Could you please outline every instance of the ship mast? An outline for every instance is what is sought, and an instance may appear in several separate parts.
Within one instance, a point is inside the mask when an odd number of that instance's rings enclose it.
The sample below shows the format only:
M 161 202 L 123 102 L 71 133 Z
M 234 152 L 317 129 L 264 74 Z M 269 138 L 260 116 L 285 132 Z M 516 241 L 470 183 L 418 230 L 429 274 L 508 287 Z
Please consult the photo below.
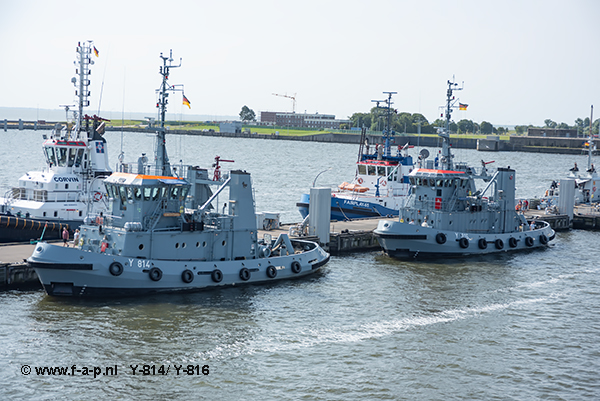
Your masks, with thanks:
M 83 111 L 84 107 L 88 107 L 90 103 L 89 99 L 90 93 L 89 89 L 90 83 L 89 77 L 91 73 L 90 65 L 95 64 L 91 58 L 93 45 L 93 41 L 87 41 L 82 44 L 78 43 L 77 49 L 76 74 L 72 81 L 76 88 L 76 95 L 78 100 L 77 111 L 74 111 L 75 126 L 73 130 L 74 131 L 74 139 L 79 141 L 83 123 Z
M 445 110 L 445 126 L 439 130 L 438 134 L 443 140 L 442 144 L 441 161 L 441 168 L 445 170 L 453 170 L 453 162 L 452 160 L 454 156 L 451 152 L 449 141 L 451 114 L 456 100 L 453 94 L 453 91 L 458 90 L 462 90 L 463 88 L 458 88 L 458 84 L 449 80 L 448 81 L 448 86 Z
M 392 95 L 397 94 L 397 92 L 383 92 L 384 94 L 388 94 L 388 98 L 384 100 L 372 100 L 372 102 L 376 102 L 376 106 L 377 108 L 386 110 L 386 126 L 382 133 L 384 140 L 384 148 L 383 157 L 391 157 L 391 141 L 393 137 L 394 133 L 391 127 L 392 126 L 391 122 L 393 109 L 392 108 Z M 385 106 L 378 105 L 383 102 Z
M 169 91 L 173 92 L 178 90 L 174 87 L 182 85 L 174 85 L 172 86 L 168 84 L 169 73 L 171 68 L 177 68 L 181 66 L 181 57 L 180 60 L 179 65 L 173 65 L 172 49 L 168 58 L 161 53 L 160 57 L 163 61 L 163 65 L 159 71 L 162 77 L 162 81 L 160 89 L 157 90 L 158 96 L 157 108 L 159 109 L 159 126 L 156 132 L 157 133 L 156 152 L 155 159 L 156 173 L 163 176 L 171 176 L 171 170 L 166 148 L 166 138 L 165 119 L 168 101 Z

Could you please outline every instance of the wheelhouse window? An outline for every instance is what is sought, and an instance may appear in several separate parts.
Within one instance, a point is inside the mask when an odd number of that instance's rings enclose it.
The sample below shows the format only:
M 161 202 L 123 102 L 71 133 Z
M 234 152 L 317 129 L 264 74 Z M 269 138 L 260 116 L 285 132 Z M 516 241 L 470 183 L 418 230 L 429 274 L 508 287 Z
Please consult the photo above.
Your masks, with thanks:
M 357 167 L 358 174 L 361 175 L 366 175 L 367 173 L 367 169 L 365 165 L 360 165 L 360 163 Z
M 45 149 L 47 160 L 48 164 L 53 165 L 57 165 L 56 159 L 55 156 L 54 148 L 50 146 L 46 146 Z
M 77 154 L 77 156 L 75 160 L 75 167 L 79 167 L 81 164 L 84 152 L 84 149 L 78 149 Z
M 68 149 L 68 167 L 74 167 L 72 166 L 76 163 L 75 162 L 77 151 L 77 149 L 73 147 Z
M 57 156 L 58 166 L 63 167 L 67 165 L 68 149 L 65 147 L 61 147 L 57 148 Z
M 386 171 L 386 167 L 384 166 L 378 166 L 377 169 L 377 175 L 382 176 L 387 176 Z
M 376 166 L 369 165 L 368 168 L 368 175 L 369 175 L 373 176 L 376 175 Z

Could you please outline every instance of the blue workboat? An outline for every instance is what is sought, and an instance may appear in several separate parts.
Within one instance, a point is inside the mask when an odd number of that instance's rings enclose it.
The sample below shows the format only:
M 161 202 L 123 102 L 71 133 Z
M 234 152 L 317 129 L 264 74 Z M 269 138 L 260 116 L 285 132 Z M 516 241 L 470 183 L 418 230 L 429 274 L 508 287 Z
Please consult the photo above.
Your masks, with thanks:
M 374 217 L 397 216 L 406 199 L 410 192 L 410 186 L 408 176 L 414 167 L 413 158 L 408 154 L 409 144 L 395 145 L 395 132 L 391 129 L 392 105 L 392 95 L 397 92 L 383 92 L 388 94 L 387 100 L 377 101 L 377 106 L 385 110 L 387 119 L 386 127 L 382 134 L 383 143 L 369 146 L 365 128 L 362 132 L 355 176 L 351 182 L 343 182 L 331 195 L 331 220 L 338 221 Z M 304 193 L 297 205 L 303 218 L 308 215 L 310 196 Z M 379 102 L 386 105 L 380 107 Z

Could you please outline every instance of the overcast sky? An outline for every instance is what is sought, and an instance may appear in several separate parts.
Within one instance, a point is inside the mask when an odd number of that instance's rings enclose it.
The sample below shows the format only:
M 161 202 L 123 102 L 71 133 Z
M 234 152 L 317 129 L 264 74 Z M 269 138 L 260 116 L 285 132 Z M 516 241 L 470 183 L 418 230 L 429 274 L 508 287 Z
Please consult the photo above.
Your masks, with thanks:
M 594 119 L 600 118 L 600 0 L 412 1 L 307 0 L 295 2 L 258 0 L 182 1 L 54 1 L 0 0 L 0 45 L 2 78 L 0 107 L 56 108 L 74 100 L 74 90 L 70 80 L 73 76 L 76 42 L 92 39 L 100 54 L 93 65 L 90 113 L 139 112 L 155 115 L 156 90 L 160 84 L 160 53 L 172 52 L 177 62 L 182 57 L 182 67 L 171 72 L 170 84 L 183 84 L 192 109 L 181 105 L 181 93 L 171 96 L 170 113 L 237 116 L 245 104 L 259 115 L 261 111 L 292 111 L 292 100 L 272 94 L 296 95 L 296 112 L 333 114 L 344 119 L 356 112 L 367 112 L 373 105 L 370 100 L 384 98 L 383 91 L 396 91 L 395 106 L 398 110 L 423 114 L 430 122 L 438 118 L 445 98 L 446 82 L 454 76 L 465 87 L 458 95 L 461 102 L 469 105 L 468 110 L 455 112 L 454 119 L 486 120 L 494 124 L 542 124 L 546 118 L 572 125 L 575 119 L 589 117 L 592 103 L 597 107 Z

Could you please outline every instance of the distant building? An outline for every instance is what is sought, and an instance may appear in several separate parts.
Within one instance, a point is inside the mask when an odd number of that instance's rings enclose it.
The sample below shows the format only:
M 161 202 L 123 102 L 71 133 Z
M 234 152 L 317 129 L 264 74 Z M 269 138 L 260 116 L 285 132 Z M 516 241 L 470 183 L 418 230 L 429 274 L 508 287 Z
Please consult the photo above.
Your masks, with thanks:
M 578 133 L 576 128 L 571 129 L 549 128 L 533 128 L 529 127 L 528 130 L 527 136 L 550 137 L 557 137 L 576 138 L 578 137 Z
M 242 122 L 240 121 L 234 121 L 230 122 L 223 122 L 219 124 L 219 126 L 220 132 L 233 133 L 241 133 L 242 131 Z
M 321 114 L 317 113 L 313 114 L 282 112 L 263 112 L 261 114 L 261 124 L 269 124 L 277 126 L 320 129 L 339 129 L 341 124 L 349 124 L 351 120 L 345 120 L 335 119 L 335 115 Z

